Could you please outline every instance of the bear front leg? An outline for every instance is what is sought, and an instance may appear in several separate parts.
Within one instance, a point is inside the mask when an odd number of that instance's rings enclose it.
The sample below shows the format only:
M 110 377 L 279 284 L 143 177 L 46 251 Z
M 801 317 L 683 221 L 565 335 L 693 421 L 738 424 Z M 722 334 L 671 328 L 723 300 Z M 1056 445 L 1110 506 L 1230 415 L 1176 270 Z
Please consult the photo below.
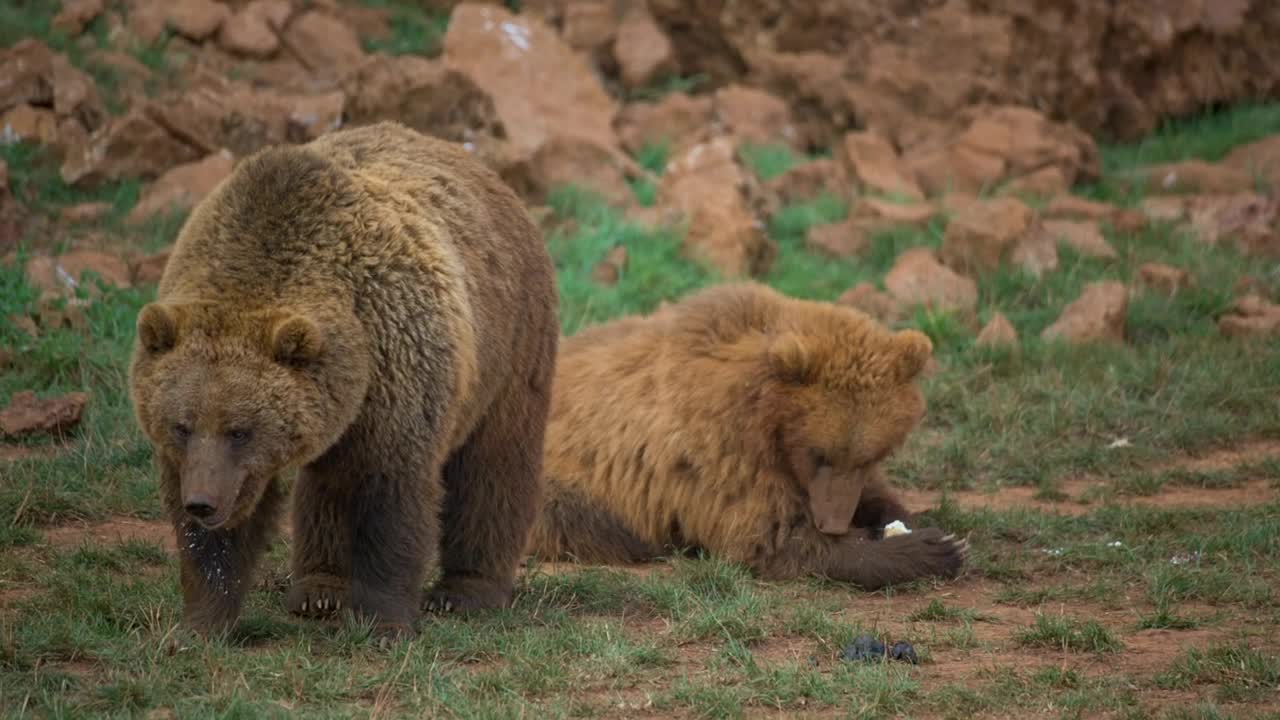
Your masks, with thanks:
M 815 574 L 834 580 L 852 583 L 866 590 L 877 590 L 886 586 L 931 576 L 949 578 L 958 575 L 967 558 L 968 548 L 967 542 L 931 527 L 877 541 L 868 539 L 860 533 L 853 533 L 837 539 L 820 537 L 815 529 L 800 527 L 769 556 L 755 563 L 756 570 L 763 576 L 774 579 L 793 579 L 802 575 Z
M 908 524 L 912 515 L 901 502 L 895 490 L 890 486 L 881 469 L 877 468 L 863 489 L 853 520 L 853 527 L 871 529 L 873 538 L 881 538 L 881 531 L 884 526 L 898 520 Z
M 250 586 L 257 563 L 270 541 L 283 500 L 278 481 L 272 479 L 251 515 L 242 522 L 231 528 L 206 529 L 194 520 L 181 515 L 175 523 L 180 566 L 180 578 L 184 601 L 184 622 L 200 634 L 210 636 L 229 631 L 238 618 L 245 593 Z
M 285 600 L 286 609 L 291 613 L 306 617 L 325 617 L 336 613 L 351 605 L 348 595 L 351 567 L 350 490 L 343 469 L 334 466 L 333 458 L 323 457 L 301 471 L 294 489 L 292 517 L 293 543 L 291 558 L 292 583 Z
M 518 383 L 507 389 L 467 442 L 446 463 L 444 473 L 446 490 L 441 557 L 443 575 L 438 585 L 429 591 L 424 606 L 427 611 L 463 612 L 511 606 L 514 595 L 514 579 L 541 503 L 543 439 L 549 399 L 537 383 Z

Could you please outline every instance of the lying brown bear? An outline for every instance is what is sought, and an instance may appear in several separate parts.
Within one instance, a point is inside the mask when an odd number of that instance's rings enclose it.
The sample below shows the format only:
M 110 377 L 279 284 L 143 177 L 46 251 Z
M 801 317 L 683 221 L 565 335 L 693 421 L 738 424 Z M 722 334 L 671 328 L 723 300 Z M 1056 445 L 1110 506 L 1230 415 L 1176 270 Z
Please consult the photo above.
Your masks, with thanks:
M 873 589 L 926 576 L 954 576 L 965 562 L 967 543 L 932 527 L 880 540 L 883 525 L 910 517 L 882 475 L 881 462 L 900 445 L 922 417 L 926 405 L 915 383 L 933 351 L 927 336 L 912 330 L 893 333 L 854 309 L 786 297 L 760 284 L 717 285 L 647 317 L 631 317 L 592 327 L 561 341 L 546 440 L 546 503 L 531 535 L 530 550 L 541 558 L 624 563 L 646 560 L 673 547 L 699 547 L 749 566 L 762 577 L 781 579 L 815 574 Z

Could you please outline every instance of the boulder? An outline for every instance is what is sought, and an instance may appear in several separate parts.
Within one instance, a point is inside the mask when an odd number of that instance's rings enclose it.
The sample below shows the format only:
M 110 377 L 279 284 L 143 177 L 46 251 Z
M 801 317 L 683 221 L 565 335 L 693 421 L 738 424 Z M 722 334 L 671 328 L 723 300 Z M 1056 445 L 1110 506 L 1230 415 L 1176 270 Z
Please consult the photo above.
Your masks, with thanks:
M 893 147 L 885 137 L 873 132 L 856 132 L 845 135 L 842 147 L 845 161 L 853 176 L 865 191 L 922 201 L 923 195 L 911 172 L 898 156 Z
M 676 151 L 711 123 L 713 115 L 713 100 L 707 96 L 694 97 L 684 93 L 670 93 L 657 102 L 639 102 L 626 105 L 621 111 L 617 119 L 618 134 L 624 147 L 632 153 L 637 153 L 647 145 L 661 145 Z
M 798 137 L 787 104 L 780 98 L 762 90 L 738 84 L 732 84 L 717 91 L 714 96 L 713 107 L 714 116 L 727 132 L 733 135 L 739 145 L 777 145 L 794 146 Z
M 1118 254 L 1103 235 L 1096 222 L 1084 220 L 1046 220 L 1042 222 L 1043 230 L 1053 241 L 1065 244 L 1084 257 L 1112 260 L 1117 258 Z
M 1040 334 L 1043 340 L 1062 340 L 1075 344 L 1098 342 L 1124 342 L 1128 307 L 1128 290 L 1123 283 L 1113 281 L 1093 282 L 1084 288 L 1080 296 L 1066 307 L 1058 319 Z
M 952 268 L 965 273 L 988 272 L 998 269 L 1002 264 L 1011 263 L 1037 275 L 1056 269 L 1058 262 L 1056 243 L 1044 233 L 1033 211 L 1025 204 L 1013 198 L 997 198 L 991 200 L 975 202 L 957 214 L 948 224 L 940 253 L 943 262 Z
M 1192 279 L 1189 272 L 1183 269 L 1166 264 L 1150 262 L 1140 265 L 1137 272 L 1139 282 L 1148 288 L 1171 295 L 1179 291 L 1192 286 Z
M 1233 305 L 1229 312 L 1219 318 L 1218 325 L 1222 335 L 1231 338 L 1272 338 L 1280 336 L 1280 306 L 1252 293 L 1238 299 Z
M 36 434 L 61 435 L 79 425 L 88 402 L 88 393 L 79 392 L 48 398 L 37 398 L 32 391 L 20 391 L 13 394 L 8 404 L 0 413 L 0 434 L 13 437 Z
M 981 330 L 975 340 L 975 345 L 982 347 L 1009 347 L 1016 348 L 1020 342 L 1016 329 L 1003 313 L 995 312 Z
M 886 289 L 896 301 L 905 306 L 921 306 L 936 310 L 953 312 L 965 317 L 971 317 L 976 309 L 978 296 L 976 283 L 971 279 L 958 274 L 940 262 L 934 252 L 927 248 L 917 248 L 901 253 L 883 281 Z
M 167 9 L 166 20 L 168 24 L 175 32 L 196 42 L 202 42 L 216 34 L 231 15 L 231 10 L 226 4 L 212 0 L 172 0 Z
M 636 89 L 649 85 L 663 76 L 671 74 L 678 70 L 671 41 L 649 12 L 645 3 L 632 3 L 624 14 L 613 41 L 613 54 L 618 64 L 622 81 L 627 88 Z
M 127 217 L 127 222 L 138 223 L 162 213 L 190 209 L 213 190 L 233 169 L 234 159 L 228 151 L 220 151 L 197 161 L 177 166 L 167 171 L 146 189 L 138 203 Z

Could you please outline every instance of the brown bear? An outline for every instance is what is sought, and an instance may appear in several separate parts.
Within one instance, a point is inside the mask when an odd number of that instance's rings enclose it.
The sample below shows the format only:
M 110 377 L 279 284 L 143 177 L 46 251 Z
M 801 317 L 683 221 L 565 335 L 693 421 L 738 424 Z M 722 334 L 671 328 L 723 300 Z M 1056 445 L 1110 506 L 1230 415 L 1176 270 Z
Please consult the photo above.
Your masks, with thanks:
M 553 266 L 538 231 L 516 194 L 460 147 L 419 134 L 397 123 L 382 123 L 328 134 L 305 145 L 271 147 L 247 158 L 197 207 L 181 230 L 153 302 L 141 310 L 130 371 L 131 394 L 139 424 L 153 445 L 163 502 L 178 532 L 185 619 L 199 631 L 216 631 L 232 625 L 283 502 L 282 473 L 298 467 L 292 502 L 292 583 L 285 606 L 297 615 L 325 615 L 346 607 L 372 620 L 385 637 L 412 633 L 428 572 L 440 568 L 441 578 L 424 605 L 459 611 L 507 605 L 541 492 L 541 457 L 559 331 Z
M 748 282 L 719 285 L 690 296 L 647 317 L 630 317 L 592 327 L 561 341 L 546 439 L 544 507 L 530 537 L 530 551 L 538 558 L 623 563 L 644 561 L 672 548 L 700 548 L 746 565 L 765 578 L 786 579 L 812 573 L 872 589 L 925 576 L 955 576 L 967 556 L 967 543 L 932 527 L 885 538 L 884 525 L 911 517 L 885 479 L 880 466 L 921 420 L 926 404 L 915 382 L 933 352 L 928 337 L 914 330 L 893 332 L 854 309 L 786 297 L 763 285 Z

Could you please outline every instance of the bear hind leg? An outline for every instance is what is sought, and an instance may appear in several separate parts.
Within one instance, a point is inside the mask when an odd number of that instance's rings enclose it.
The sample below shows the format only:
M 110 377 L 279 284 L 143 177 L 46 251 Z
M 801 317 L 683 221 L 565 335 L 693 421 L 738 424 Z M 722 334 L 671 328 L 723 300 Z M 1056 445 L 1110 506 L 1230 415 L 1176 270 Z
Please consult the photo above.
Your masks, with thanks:
M 540 505 L 543 439 L 549 398 L 533 386 L 508 389 L 467 442 L 446 463 L 444 473 L 446 491 L 441 558 L 443 574 L 438 584 L 428 593 L 423 607 L 428 611 L 462 612 L 509 606 L 513 600 L 515 575 Z

